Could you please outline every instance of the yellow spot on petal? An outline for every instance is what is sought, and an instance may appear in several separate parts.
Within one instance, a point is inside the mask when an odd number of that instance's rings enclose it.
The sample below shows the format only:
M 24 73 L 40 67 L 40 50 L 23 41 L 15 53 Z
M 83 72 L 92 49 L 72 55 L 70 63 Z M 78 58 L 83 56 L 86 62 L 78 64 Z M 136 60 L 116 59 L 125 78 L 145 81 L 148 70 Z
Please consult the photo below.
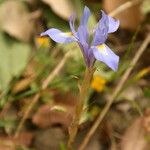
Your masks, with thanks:
M 42 47 L 40 46 L 45 47 L 49 47 L 50 45 L 50 41 L 48 37 L 37 37 L 35 40 L 37 47 Z
M 106 82 L 106 80 L 99 75 L 95 75 L 94 74 L 93 79 L 91 83 L 91 88 L 92 88 L 98 92 L 104 91 L 102 90 L 104 89 Z
M 100 44 L 102 45 L 98 45 L 97 48 L 100 53 L 106 56 L 108 55 L 107 50 L 106 52 L 106 48 L 104 44 Z
M 72 37 L 73 36 L 72 32 L 66 32 L 64 33 L 60 33 L 60 35 L 64 37 L 69 37 L 67 36 Z
M 105 45 L 103 44 L 99 45 L 96 47 L 99 49 L 105 49 Z
M 69 36 L 73 36 L 72 32 L 67 32 L 65 33 Z

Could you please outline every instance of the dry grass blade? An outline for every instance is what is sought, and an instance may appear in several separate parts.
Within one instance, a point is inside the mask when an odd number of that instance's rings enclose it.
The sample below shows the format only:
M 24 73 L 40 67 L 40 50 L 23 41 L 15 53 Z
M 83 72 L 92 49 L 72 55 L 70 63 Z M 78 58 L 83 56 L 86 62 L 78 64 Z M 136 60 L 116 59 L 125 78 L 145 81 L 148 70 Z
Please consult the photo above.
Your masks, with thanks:
M 98 117 L 89 131 L 85 137 L 85 138 L 81 144 L 79 148 L 79 150 L 84 150 L 91 137 L 92 137 L 98 127 L 107 113 L 113 102 L 115 98 L 121 90 L 124 84 L 128 78 L 131 72 L 135 66 L 140 57 L 144 51 L 147 47 L 150 42 L 150 33 L 149 33 L 143 42 L 143 43 L 132 60 L 130 64 L 130 66 L 126 71 L 122 77 L 114 92 L 113 91 L 113 95 L 110 98 L 108 102 L 104 108 L 101 113 Z

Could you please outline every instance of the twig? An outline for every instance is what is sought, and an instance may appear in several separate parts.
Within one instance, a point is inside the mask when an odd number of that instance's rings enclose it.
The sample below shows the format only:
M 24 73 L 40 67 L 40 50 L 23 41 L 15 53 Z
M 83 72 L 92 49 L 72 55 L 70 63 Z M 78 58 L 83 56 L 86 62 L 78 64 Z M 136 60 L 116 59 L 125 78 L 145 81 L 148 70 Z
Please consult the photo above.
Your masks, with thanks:
M 3 107 L 0 113 L 0 119 L 4 117 L 4 115 L 7 111 L 10 106 L 11 106 L 12 100 L 13 99 L 8 99 L 4 106 Z
M 44 90 L 48 87 L 49 83 L 53 80 L 56 75 L 58 75 L 58 74 L 61 70 L 70 56 L 71 56 L 71 51 L 68 51 L 58 65 L 49 75 L 45 80 L 42 85 L 42 90 Z M 39 93 L 37 93 L 34 97 L 32 101 L 25 112 L 25 113 L 20 122 L 17 128 L 14 136 L 17 137 L 18 137 L 19 134 L 22 128 L 24 123 L 28 117 L 33 107 L 37 102 L 39 99 L 41 95 L 40 91 Z
M 121 90 L 124 84 L 129 76 L 131 72 L 135 66 L 140 57 L 144 51 L 147 47 L 150 41 L 150 33 L 149 33 L 143 42 L 143 43 L 132 60 L 130 64 L 130 66 L 126 71 L 122 77 L 119 83 L 115 89 L 115 90 L 107 103 L 102 111 L 99 115 L 98 117 L 89 131 L 85 137 L 85 138 L 81 144 L 79 148 L 79 150 L 84 150 L 91 137 L 92 137 L 98 127 L 107 113 L 111 106 L 114 100 L 118 94 Z
M 113 17 L 127 9 L 143 1 L 144 0 L 133 0 L 135 1 L 130 1 L 126 2 L 118 7 L 110 13 L 109 12 L 109 16 L 112 16 Z

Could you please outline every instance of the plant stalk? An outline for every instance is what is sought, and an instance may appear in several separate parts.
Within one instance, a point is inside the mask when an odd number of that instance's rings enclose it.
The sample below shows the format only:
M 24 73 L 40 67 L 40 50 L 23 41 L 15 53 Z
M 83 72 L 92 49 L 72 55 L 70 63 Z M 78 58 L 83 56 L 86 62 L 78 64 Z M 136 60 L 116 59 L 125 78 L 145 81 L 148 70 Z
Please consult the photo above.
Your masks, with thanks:
M 92 67 L 90 68 L 86 68 L 86 69 L 83 80 L 81 84 L 80 86 L 79 84 L 79 88 L 80 92 L 78 102 L 76 106 L 75 114 L 73 118 L 73 120 L 69 128 L 69 138 L 67 148 L 67 150 L 72 150 L 72 146 L 74 142 L 75 138 L 76 137 L 80 122 L 81 117 L 83 112 L 83 108 L 88 96 L 91 80 L 93 76 L 94 70 L 94 68 Z

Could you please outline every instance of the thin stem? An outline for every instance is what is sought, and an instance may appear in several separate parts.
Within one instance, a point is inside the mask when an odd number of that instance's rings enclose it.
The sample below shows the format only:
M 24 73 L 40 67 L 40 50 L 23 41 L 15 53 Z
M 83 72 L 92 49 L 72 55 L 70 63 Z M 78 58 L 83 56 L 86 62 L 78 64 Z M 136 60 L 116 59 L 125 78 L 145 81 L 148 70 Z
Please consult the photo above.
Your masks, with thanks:
M 89 89 L 91 80 L 93 76 L 94 70 L 93 68 L 86 68 L 85 75 L 84 73 L 84 78 L 80 86 L 79 85 L 80 91 L 80 93 L 78 102 L 76 106 L 76 109 L 74 117 L 72 122 L 69 128 L 69 134 L 68 147 L 67 145 L 68 149 L 68 150 L 72 150 L 72 146 L 74 142 L 75 138 L 76 137 L 79 125 L 83 110 L 83 107 L 87 99 Z
M 64 66 L 66 62 L 71 55 L 71 51 L 68 51 L 60 62 L 57 66 L 49 75 L 45 80 L 42 85 L 42 90 L 44 90 L 48 87 L 49 83 L 53 80 L 56 75 L 58 75 L 61 70 Z M 22 118 L 17 128 L 15 133 L 15 137 L 19 137 L 18 136 L 22 128 L 24 123 L 28 117 L 33 107 L 38 101 L 41 95 L 40 91 L 39 93 L 37 93 L 34 97 L 32 101 L 25 112 L 25 113 Z
M 122 77 L 119 83 L 115 89 L 115 90 L 107 103 L 102 111 L 99 115 L 98 117 L 89 131 L 85 137 L 79 148 L 79 150 L 84 150 L 87 144 L 93 135 L 100 124 L 110 108 L 114 100 L 121 90 L 123 86 L 127 80 L 131 72 L 135 66 L 138 61 L 140 57 L 143 53 L 144 51 L 147 47 L 150 42 L 150 32 L 143 42 L 141 46 L 138 50 L 136 54 L 132 60 L 130 64 L 130 66 L 126 71 Z

